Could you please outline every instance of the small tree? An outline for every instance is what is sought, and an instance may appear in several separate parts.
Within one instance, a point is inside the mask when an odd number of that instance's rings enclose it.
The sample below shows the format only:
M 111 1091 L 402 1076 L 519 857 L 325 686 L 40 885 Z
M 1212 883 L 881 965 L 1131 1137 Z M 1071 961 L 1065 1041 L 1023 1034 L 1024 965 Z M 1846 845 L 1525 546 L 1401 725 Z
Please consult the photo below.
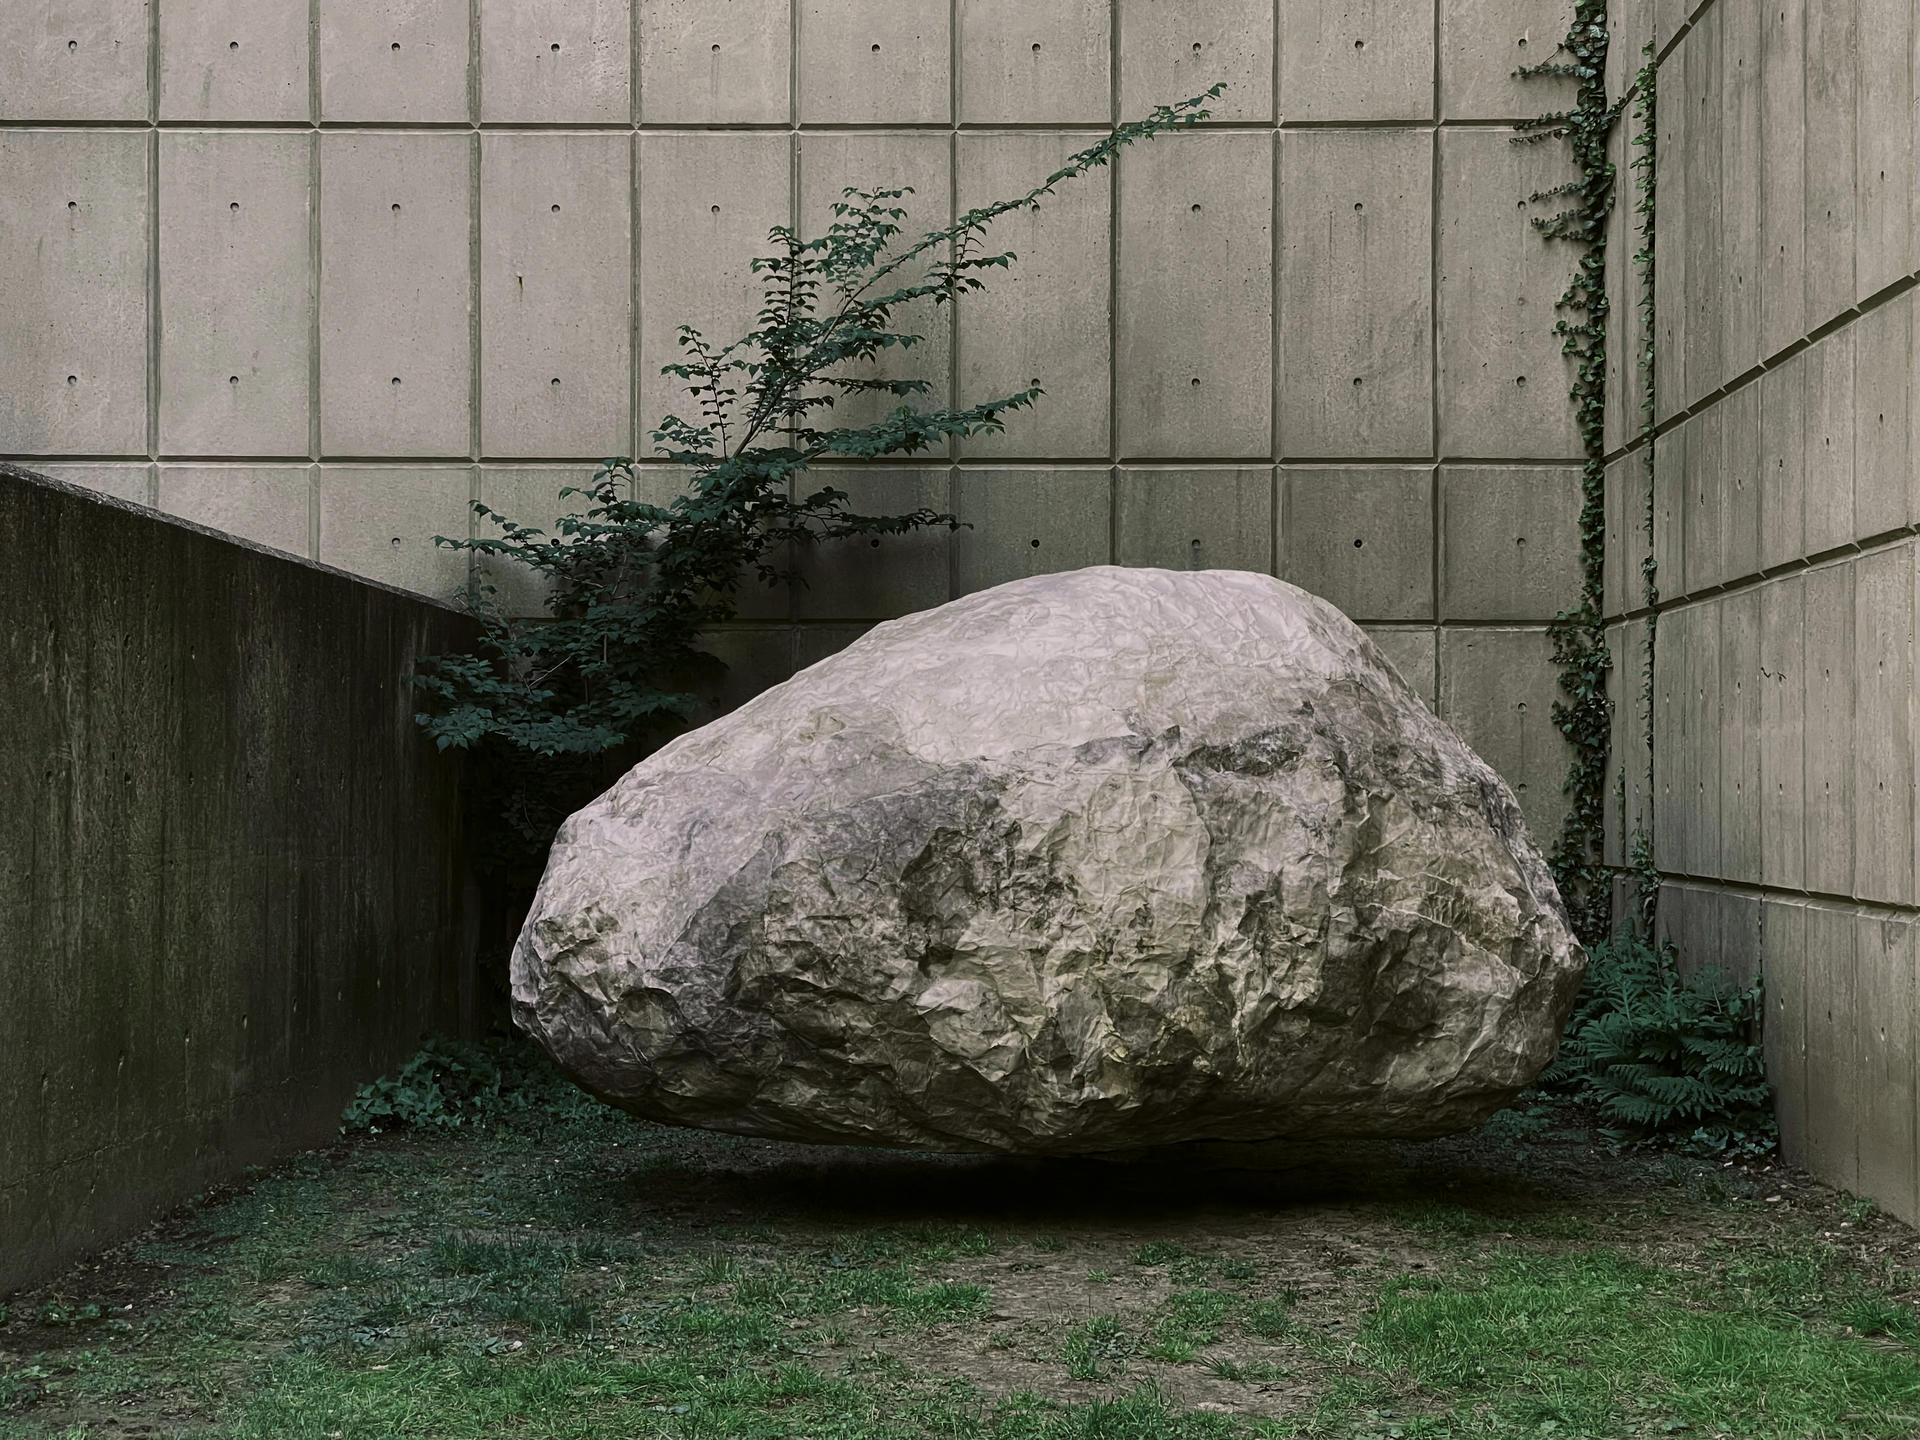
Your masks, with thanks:
M 912 402 L 930 391 L 925 380 L 874 377 L 870 364 L 889 350 L 910 351 L 923 337 L 896 328 L 895 311 L 922 299 L 943 306 L 984 287 L 984 273 L 1017 257 L 984 248 L 985 233 L 1001 215 L 1034 207 L 1060 185 L 1106 165 L 1126 145 L 1205 118 L 1216 87 L 1117 128 L 1024 195 L 971 211 L 901 249 L 904 189 L 846 190 L 825 236 L 805 241 L 785 226 L 770 231 L 772 253 L 751 262 L 764 291 L 755 329 L 719 349 L 692 326 L 680 327 L 683 361 L 663 369 L 684 382 L 699 418 L 666 417 L 653 433 L 660 457 L 686 469 L 686 490 L 664 506 L 634 498 L 632 461 L 609 459 L 586 487 L 561 491 L 589 502 L 548 534 L 475 503 L 500 533 L 479 539 L 436 538 L 435 543 L 523 566 L 547 582 L 549 617 L 528 621 L 501 614 L 483 585 L 474 598 L 484 629 L 479 651 L 423 658 L 412 678 L 425 700 L 417 721 L 443 750 L 486 746 L 498 767 L 519 776 L 497 800 L 513 830 L 542 850 L 581 780 L 601 770 L 590 758 L 659 740 L 683 722 L 695 704 L 685 685 L 703 658 L 696 645 L 703 632 L 734 615 L 737 587 L 749 574 L 770 585 L 800 581 L 782 562 L 795 544 L 959 524 L 955 517 L 925 509 L 883 517 L 857 513 L 839 489 L 799 489 L 808 466 L 827 455 L 860 459 L 933 451 L 955 437 L 1002 429 L 1004 414 L 1032 405 L 1043 392 L 1038 386 L 972 406 L 920 409 Z M 832 427 L 835 402 L 868 393 L 902 401 L 872 425 Z

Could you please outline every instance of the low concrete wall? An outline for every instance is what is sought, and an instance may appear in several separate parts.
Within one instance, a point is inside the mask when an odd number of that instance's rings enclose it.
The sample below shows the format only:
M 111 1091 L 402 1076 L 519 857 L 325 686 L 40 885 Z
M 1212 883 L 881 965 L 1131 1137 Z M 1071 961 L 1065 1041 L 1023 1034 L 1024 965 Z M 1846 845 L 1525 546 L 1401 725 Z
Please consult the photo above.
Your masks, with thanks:
M 0 465 L 0 682 L 6 713 L 0 739 L 0 1292 L 38 1279 L 241 1167 L 332 1136 L 352 1087 L 408 1054 L 427 1030 L 471 1025 L 479 904 L 461 858 L 458 771 L 415 733 L 403 675 L 416 655 L 470 642 L 471 622 L 450 609 Z

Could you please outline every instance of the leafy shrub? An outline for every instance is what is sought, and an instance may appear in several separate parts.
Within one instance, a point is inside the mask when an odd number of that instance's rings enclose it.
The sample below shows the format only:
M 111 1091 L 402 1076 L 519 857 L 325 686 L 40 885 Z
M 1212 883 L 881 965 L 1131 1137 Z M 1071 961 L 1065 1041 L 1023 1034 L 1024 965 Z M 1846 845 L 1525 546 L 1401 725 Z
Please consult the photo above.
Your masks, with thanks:
M 572 1084 L 530 1042 L 518 1037 L 466 1042 L 434 1036 L 394 1074 L 360 1086 L 342 1117 L 342 1133 L 360 1131 L 376 1134 L 393 1129 L 447 1130 L 533 1119 L 544 1121 L 580 1119 L 603 1113 L 605 1107 Z
M 1680 1140 L 1695 1149 L 1769 1149 L 1776 1133 L 1758 1033 L 1761 1010 L 1760 984 L 1738 989 L 1716 971 L 1683 981 L 1671 945 L 1655 948 L 1623 934 L 1590 950 L 1584 985 L 1556 1060 L 1542 1081 L 1593 1103 L 1624 1138 Z
M 923 337 L 897 327 L 896 313 L 923 300 L 937 307 L 984 288 L 984 274 L 1017 258 L 982 247 L 989 226 L 1008 212 L 1033 209 L 1058 186 L 1108 164 L 1124 146 L 1205 117 L 1210 91 L 1113 130 L 1025 195 L 969 211 L 953 224 L 902 245 L 903 189 L 846 190 L 825 236 L 805 241 L 785 226 L 770 231 L 772 253 L 752 261 L 764 299 L 753 330 L 721 347 L 690 326 L 679 331 L 685 359 L 663 370 L 686 385 L 697 418 L 666 417 L 653 433 L 659 457 L 682 469 L 687 487 L 664 506 L 637 498 L 631 461 L 608 460 L 586 488 L 562 491 L 587 502 L 584 511 L 560 518 L 552 535 L 476 504 L 498 535 L 436 542 L 522 567 L 546 583 L 550 617 L 526 622 L 500 614 L 484 584 L 474 595 L 484 630 L 478 652 L 425 657 L 412 678 L 425 703 L 416 720 L 443 750 L 487 746 L 490 769 L 516 754 L 550 762 L 484 802 L 524 841 L 542 851 L 561 817 L 594 792 L 607 776 L 584 759 L 664 741 L 695 710 L 687 680 L 713 662 L 698 649 L 700 635 L 733 616 L 742 579 L 797 584 L 790 562 L 796 550 L 821 540 L 876 537 L 960 522 L 930 509 L 880 516 L 858 513 L 840 489 L 803 487 L 803 473 L 822 456 L 860 459 L 938 451 L 955 438 L 1002 429 L 1004 414 L 1034 404 L 1039 386 L 967 407 L 915 408 L 931 387 L 922 379 L 876 377 L 872 364 L 887 352 L 911 350 Z M 882 419 L 860 426 L 832 425 L 836 403 L 876 395 L 899 401 Z

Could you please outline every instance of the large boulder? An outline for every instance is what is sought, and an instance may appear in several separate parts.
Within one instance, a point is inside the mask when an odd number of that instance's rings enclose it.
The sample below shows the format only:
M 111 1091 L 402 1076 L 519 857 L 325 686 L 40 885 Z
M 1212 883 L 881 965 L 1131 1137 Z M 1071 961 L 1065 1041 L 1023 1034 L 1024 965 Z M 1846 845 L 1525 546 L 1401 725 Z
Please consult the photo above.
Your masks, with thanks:
M 1435 1135 L 1473 1126 L 1510 1101 L 1551 1058 L 1584 963 L 1549 875 L 1506 784 L 1427 708 L 1356 626 L 1325 601 L 1263 574 L 1095 568 L 1015 582 L 889 624 L 644 761 L 562 828 L 512 963 L 514 1014 L 569 1073 L 608 1101 L 657 1120 L 770 1137 L 953 1150 L 1083 1154 L 1186 1140 Z

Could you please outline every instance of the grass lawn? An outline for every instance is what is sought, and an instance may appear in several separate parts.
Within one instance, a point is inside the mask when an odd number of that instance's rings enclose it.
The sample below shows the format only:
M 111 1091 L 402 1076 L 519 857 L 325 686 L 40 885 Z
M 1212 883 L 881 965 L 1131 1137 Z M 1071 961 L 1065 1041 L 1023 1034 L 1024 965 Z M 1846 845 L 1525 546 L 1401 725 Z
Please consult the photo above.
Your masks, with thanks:
M 1785 1171 L 1608 1151 L 1571 1111 L 1510 1110 L 1477 1136 L 1425 1145 L 1284 1153 L 1221 1146 L 1107 1162 L 1036 1163 L 801 1147 L 665 1129 L 583 1105 L 450 1136 L 380 1134 L 300 1157 L 182 1213 L 42 1292 L 12 1298 L 0 1319 L 0 1435 L 966 1437 L 1043 1440 L 1259 1436 L 1909 1436 L 1920 1434 L 1920 1236 Z

